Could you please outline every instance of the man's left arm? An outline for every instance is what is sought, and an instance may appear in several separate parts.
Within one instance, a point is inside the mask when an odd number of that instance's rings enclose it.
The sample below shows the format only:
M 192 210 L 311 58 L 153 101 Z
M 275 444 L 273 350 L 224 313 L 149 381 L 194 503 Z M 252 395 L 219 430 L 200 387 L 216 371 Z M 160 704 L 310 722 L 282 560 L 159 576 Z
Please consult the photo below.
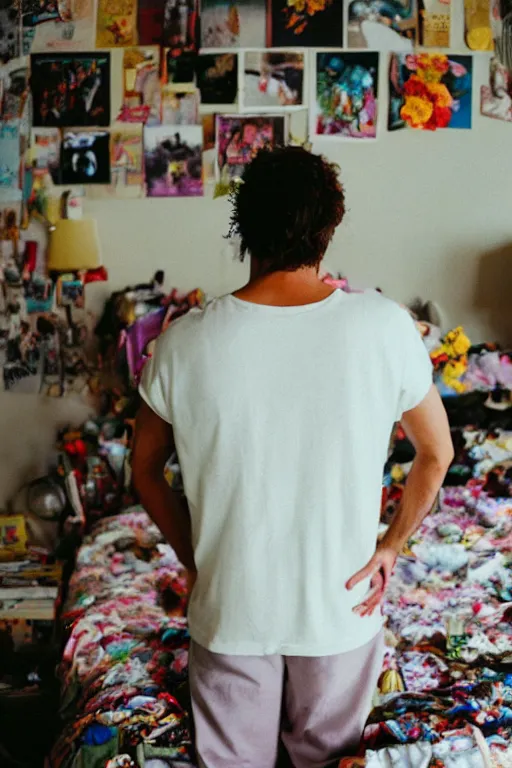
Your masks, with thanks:
M 143 401 L 137 415 L 132 456 L 132 474 L 134 485 L 143 506 L 174 550 L 180 561 L 189 572 L 189 581 L 193 583 L 195 571 L 194 555 L 192 546 L 190 513 L 185 497 L 179 492 L 172 490 L 164 476 L 165 465 L 174 451 L 174 440 L 172 426 L 161 418 Z
M 378 546 L 374 555 L 366 566 L 351 578 L 346 585 L 349 590 L 364 579 L 371 578 L 371 589 L 365 599 L 354 610 L 361 615 L 370 615 L 383 600 L 396 559 L 409 539 L 418 528 L 425 517 L 431 510 L 454 455 L 453 447 L 447 415 L 436 387 L 432 385 L 428 394 L 418 406 L 403 414 L 401 424 L 417 452 L 406 483 L 401 503 L 386 533 Z

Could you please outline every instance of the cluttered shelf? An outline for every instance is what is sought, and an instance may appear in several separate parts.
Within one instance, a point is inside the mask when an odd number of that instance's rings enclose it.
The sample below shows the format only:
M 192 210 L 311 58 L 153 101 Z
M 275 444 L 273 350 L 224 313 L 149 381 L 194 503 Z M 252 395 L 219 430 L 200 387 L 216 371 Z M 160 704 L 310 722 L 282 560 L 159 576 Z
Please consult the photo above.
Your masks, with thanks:
M 456 455 L 436 506 L 399 559 L 385 606 L 387 651 L 374 708 L 367 725 L 361 756 L 342 761 L 343 768 L 419 765 L 440 767 L 463 764 L 509 768 L 512 760 L 511 634 L 512 614 L 512 506 L 510 489 L 512 476 L 512 363 L 509 355 L 490 344 L 473 347 L 460 328 L 443 336 L 430 312 L 421 310 L 416 318 L 434 364 L 436 378 L 450 418 Z M 184 610 L 186 591 L 183 569 L 131 493 L 129 460 L 133 421 L 137 406 L 136 384 L 155 339 L 175 318 L 206 300 L 201 292 L 163 294 L 161 278 L 137 289 L 113 294 L 98 325 L 102 371 L 117 370 L 117 386 L 103 389 L 103 413 L 75 433 L 62 435 L 60 476 L 75 481 L 75 528 L 83 534 L 60 617 L 64 649 L 59 667 L 63 729 L 46 761 L 47 768 L 74 768 L 84 765 L 118 768 L 156 768 L 194 764 L 188 709 L 187 676 L 188 635 Z M 384 478 L 382 532 L 399 500 L 414 451 L 398 427 L 393 440 Z M 176 477 L 176 464 L 169 462 L 168 480 Z M 343 290 L 351 290 L 346 282 L 327 278 Z

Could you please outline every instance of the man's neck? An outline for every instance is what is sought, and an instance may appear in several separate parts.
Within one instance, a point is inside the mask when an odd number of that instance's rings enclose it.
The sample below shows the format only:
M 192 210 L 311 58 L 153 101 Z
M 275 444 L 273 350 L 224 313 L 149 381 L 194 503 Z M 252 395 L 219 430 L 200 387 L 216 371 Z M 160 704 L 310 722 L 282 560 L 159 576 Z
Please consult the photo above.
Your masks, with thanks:
M 258 268 L 252 268 L 249 282 L 233 294 L 238 298 L 253 303 L 274 306 L 299 306 L 319 302 L 326 298 L 333 292 L 333 288 L 320 280 L 317 267 L 312 267 L 291 272 L 287 271 L 281 271 L 263 275 L 258 273 Z

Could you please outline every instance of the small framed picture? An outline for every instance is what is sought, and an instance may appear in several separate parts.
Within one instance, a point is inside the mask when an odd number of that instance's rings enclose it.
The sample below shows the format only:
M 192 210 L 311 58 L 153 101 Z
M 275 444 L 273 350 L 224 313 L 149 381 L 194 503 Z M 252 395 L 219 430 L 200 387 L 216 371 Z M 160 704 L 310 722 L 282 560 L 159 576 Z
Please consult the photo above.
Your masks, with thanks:
M 302 51 L 281 51 L 260 50 L 244 52 L 241 57 L 242 61 L 240 72 L 241 83 L 239 100 L 242 111 L 256 112 L 283 111 L 303 108 L 306 91 L 305 83 L 306 63 L 306 53 Z
M 62 276 L 57 283 L 57 304 L 62 307 L 69 306 L 73 306 L 77 308 L 84 308 L 84 286 L 83 281 L 75 277 L 70 277 Z
M 24 290 L 27 312 L 29 314 L 38 314 L 42 312 L 50 312 L 53 305 L 54 294 L 52 281 L 44 276 L 36 274 L 34 274 L 30 280 L 24 286 Z
M 88 53 L 69 53 L 31 54 L 31 87 L 33 102 L 33 127 L 60 127 L 109 126 L 111 121 L 110 106 L 110 53 L 97 51 Z
M 0 550 L 4 551 L 8 558 L 9 556 L 22 554 L 26 551 L 27 539 L 27 534 L 26 530 L 25 519 L 23 515 L 0 515 Z M 0 554 L 0 560 L 2 559 Z
M 80 131 L 66 130 L 63 134 L 63 139 L 61 147 L 61 184 L 109 184 L 111 180 L 110 153 L 110 132 L 103 130 L 84 130 Z

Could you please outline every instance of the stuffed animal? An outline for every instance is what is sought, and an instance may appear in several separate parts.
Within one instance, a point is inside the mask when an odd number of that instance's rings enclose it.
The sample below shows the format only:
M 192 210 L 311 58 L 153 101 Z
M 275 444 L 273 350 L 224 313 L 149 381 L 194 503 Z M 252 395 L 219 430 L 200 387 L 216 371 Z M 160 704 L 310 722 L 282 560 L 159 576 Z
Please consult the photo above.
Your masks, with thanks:
M 460 326 L 448 332 L 438 347 L 431 352 L 431 358 L 435 369 L 438 375 L 438 379 L 447 393 L 452 394 L 462 394 L 466 389 L 463 379 L 468 367 L 468 352 L 471 346 L 471 342 L 465 334 L 463 328 Z
M 396 668 L 390 668 L 382 673 L 379 680 L 378 685 L 379 692 L 384 695 L 401 692 L 405 691 L 405 686 L 402 678 L 399 672 Z
M 447 362 L 442 372 L 441 377 L 442 381 L 448 389 L 453 389 L 458 394 L 462 394 L 465 390 L 465 386 L 462 380 L 467 370 L 467 359 L 460 359 L 458 360 L 452 360 Z
M 450 358 L 454 358 L 458 359 L 464 356 L 466 356 L 471 346 L 471 342 L 465 334 L 463 328 L 460 326 L 446 334 L 444 341 L 444 346 Z

